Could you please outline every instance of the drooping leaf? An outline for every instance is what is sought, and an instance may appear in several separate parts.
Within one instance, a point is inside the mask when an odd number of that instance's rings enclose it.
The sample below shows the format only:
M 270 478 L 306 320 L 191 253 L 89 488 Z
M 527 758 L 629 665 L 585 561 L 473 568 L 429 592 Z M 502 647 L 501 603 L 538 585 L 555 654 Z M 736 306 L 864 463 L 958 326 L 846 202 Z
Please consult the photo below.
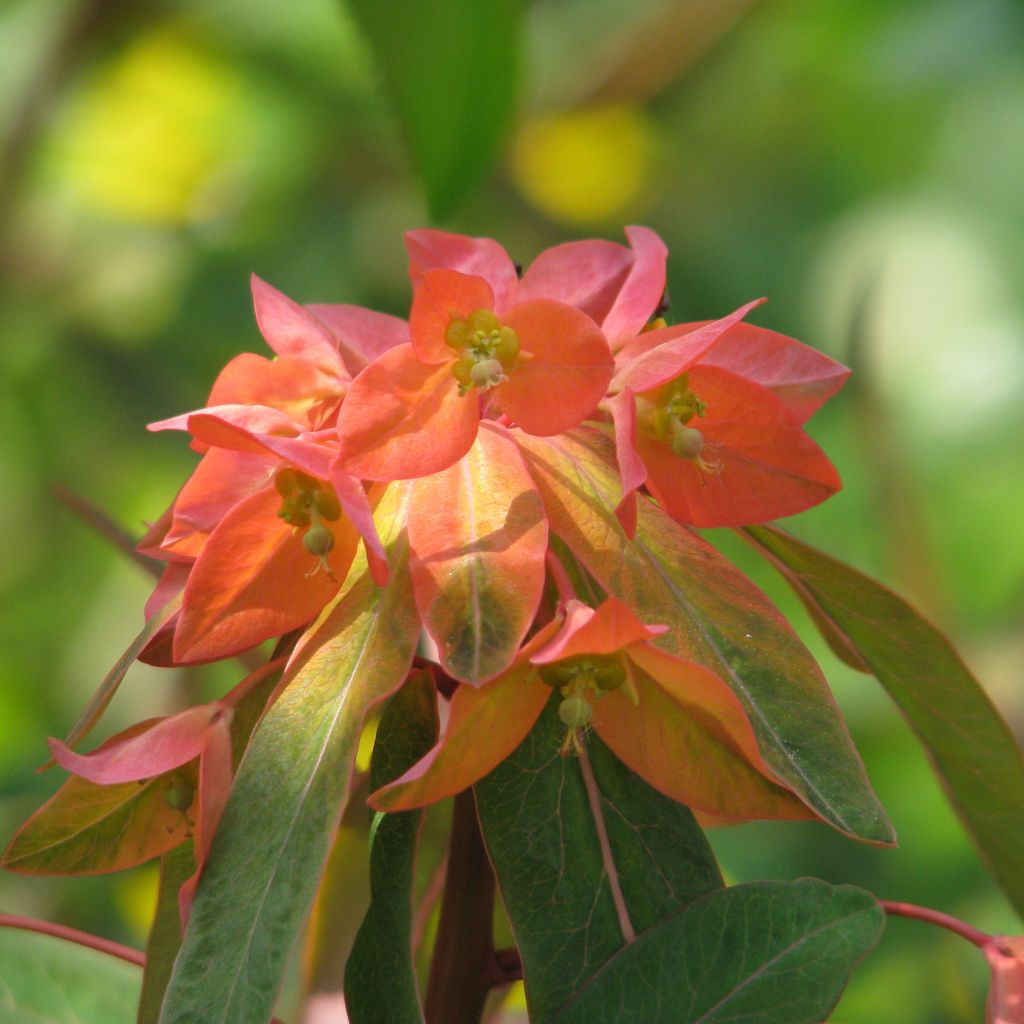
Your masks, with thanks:
M 418 1024 L 424 1019 L 417 992 L 411 941 L 415 847 L 421 812 L 375 813 L 371 835 L 371 903 L 345 968 L 345 994 L 347 1010 L 352 1024 L 372 1024 L 383 1019 L 396 1024 Z M 374 790 L 398 777 L 427 752 L 437 736 L 436 689 L 429 673 L 415 674 L 389 702 L 378 728 L 371 767 L 371 784 Z
M 171 806 L 165 798 L 167 787 L 165 777 L 151 778 L 141 783 L 132 781 L 109 785 L 100 785 L 72 775 L 50 800 L 35 812 L 14 836 L 4 853 L 2 866 L 18 873 L 49 875 L 90 875 L 122 870 L 159 856 L 184 841 L 188 836 L 189 825 L 185 815 Z M 107 742 L 117 742 L 128 734 L 145 732 L 152 722 L 142 722 Z M 187 768 L 188 778 L 195 782 L 195 769 Z
M 423 181 L 433 219 L 443 219 L 487 171 L 496 154 L 510 116 L 517 84 L 523 5 L 519 0 L 493 0 L 487 3 L 466 3 L 462 0 L 437 0 L 427 5 L 416 0 L 349 0 L 349 5 L 371 45 L 379 72 L 396 110 L 413 159 Z
M 442 666 L 455 678 L 476 685 L 504 671 L 513 660 L 536 612 L 544 583 L 547 528 L 543 505 L 515 444 L 503 432 L 483 426 L 467 456 L 448 469 L 413 482 L 409 529 L 412 575 L 416 600 L 424 626 L 437 645 Z
M 620 495 L 608 440 L 595 430 L 581 430 L 570 436 L 540 442 L 521 433 L 516 435 L 545 503 L 551 527 L 606 591 L 630 606 L 645 623 L 669 625 L 670 630 L 654 642 L 668 652 L 705 665 L 731 686 L 743 703 L 768 767 L 822 818 L 841 831 L 870 842 L 892 843 L 895 834 L 869 784 L 862 764 L 816 662 L 771 602 L 737 569 L 699 537 L 673 521 L 647 499 L 639 501 L 637 537 L 629 542 L 613 512 Z
M 819 1024 L 836 1004 L 855 965 L 875 946 L 884 926 L 884 914 L 871 894 L 851 886 L 831 886 L 814 878 L 793 882 L 758 882 L 714 892 L 682 909 L 646 932 L 582 986 L 555 1015 L 542 1018 L 538 1024 L 556 1020 L 564 1024 L 611 1024 L 624 1019 L 679 1024 Z
M 848 647 L 881 682 L 922 742 L 954 806 L 995 877 L 1019 911 L 1024 913 L 1024 756 L 1011 730 L 946 638 L 901 598 L 870 578 L 774 527 L 751 527 L 743 532 L 790 583 L 819 624 L 824 623 L 840 651 Z
M 65 939 L 11 928 L 0 928 L 0 1018 L 6 1024 L 134 1024 L 143 971 L 138 965 Z
M 179 907 L 179 890 L 196 868 L 191 842 L 185 842 L 164 855 L 161 860 L 157 905 L 148 940 L 137 1019 L 137 1024 L 156 1024 L 166 989 L 181 941 L 181 919 Z
M 376 587 L 361 551 L 338 596 L 299 642 L 286 676 L 287 686 L 263 719 L 244 757 L 196 894 L 189 923 L 160 1018 L 162 1023 L 247 1024 L 269 1018 L 291 945 L 308 912 L 347 788 L 355 747 L 366 711 L 400 685 L 410 664 L 418 631 L 413 605 L 404 527 L 408 502 L 408 487 L 391 485 L 376 512 L 377 527 L 389 551 L 390 578 L 385 589 Z
M 710 848 L 688 809 L 660 795 L 622 765 L 594 735 L 585 746 L 593 781 L 589 795 L 582 759 L 561 756 L 558 751 L 565 729 L 557 715 L 557 694 L 519 749 L 474 788 L 481 826 L 522 957 L 531 1019 L 548 1020 L 570 999 L 574 991 L 635 938 L 693 900 L 718 888 L 722 882 Z
M 102 873 L 125 869 L 165 853 L 186 840 L 191 826 L 185 813 L 170 806 L 166 798 L 169 776 L 162 776 L 143 781 L 100 785 L 72 775 L 47 803 L 35 812 L 12 839 L 2 861 L 4 867 L 21 873 L 74 875 Z M 237 763 L 279 674 L 266 665 L 241 684 L 249 687 L 236 705 L 230 728 Z M 109 739 L 98 750 L 147 731 L 152 723 L 146 720 Z M 187 766 L 172 774 L 184 776 L 179 780 L 195 787 L 199 781 L 194 766 Z

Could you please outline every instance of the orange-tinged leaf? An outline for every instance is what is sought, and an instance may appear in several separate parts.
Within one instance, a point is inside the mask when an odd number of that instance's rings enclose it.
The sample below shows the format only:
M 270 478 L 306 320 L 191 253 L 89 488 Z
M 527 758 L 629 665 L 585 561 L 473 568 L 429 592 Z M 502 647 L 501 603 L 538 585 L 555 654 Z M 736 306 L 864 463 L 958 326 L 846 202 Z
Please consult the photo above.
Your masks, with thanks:
M 494 297 L 490 285 L 482 278 L 446 269 L 427 270 L 422 276 L 416 288 L 410 313 L 409 327 L 412 346 L 421 361 L 431 364 L 452 362 L 457 352 L 445 342 L 445 333 L 452 319 L 465 320 L 469 314 L 479 309 L 494 310 Z
M 496 676 L 512 662 L 537 610 L 544 584 L 547 524 L 541 499 L 524 465 L 516 444 L 498 427 L 484 423 L 472 448 L 459 462 L 444 471 L 413 481 L 409 530 L 412 575 L 417 606 L 425 628 L 437 645 L 442 665 L 454 678 L 476 685 Z
M 575 426 L 594 410 L 604 395 L 612 375 L 613 361 L 605 336 L 588 316 L 569 306 L 538 298 L 515 306 L 504 319 L 505 324 L 516 331 L 520 345 L 519 359 L 510 372 L 508 380 L 493 389 L 494 400 L 498 407 L 528 433 L 540 435 L 554 435 Z
M 423 806 L 462 791 L 486 775 L 518 747 L 528 734 L 551 696 L 551 689 L 540 681 L 529 664 L 521 663 L 504 675 L 480 687 L 459 686 L 452 699 L 445 728 L 438 744 L 431 752 L 397 780 L 372 794 L 369 803 L 378 810 L 395 811 Z
M 769 770 L 835 828 L 871 842 L 891 843 L 893 830 L 869 785 L 862 764 L 817 664 L 775 607 L 743 574 L 699 537 L 667 517 L 647 499 L 640 499 L 637 540 L 629 542 L 612 510 L 621 494 L 610 441 L 598 431 L 586 428 L 556 439 L 538 439 L 519 432 L 515 435 L 545 504 L 552 532 L 559 536 L 604 589 L 634 609 L 641 621 L 669 625 L 669 631 L 653 642 L 663 650 L 707 667 L 729 685 L 743 703 Z
M 364 479 L 377 480 L 410 479 L 446 469 L 468 451 L 475 438 L 479 421 L 478 396 L 473 392 L 461 398 L 449 364 L 427 364 L 418 359 L 411 345 L 400 345 L 384 353 L 356 377 L 339 412 L 340 464 L 345 471 Z
M 763 765 L 742 707 L 724 684 L 704 668 L 676 660 L 670 678 L 661 670 L 657 681 L 647 672 L 656 662 L 644 658 L 633 672 L 640 703 L 635 707 L 620 689 L 594 702 L 592 727 L 619 758 L 658 791 L 688 806 L 724 818 L 807 819 L 816 815 L 793 794 L 768 778 L 757 766 Z
M 235 654 L 271 637 L 281 635 L 312 620 L 337 591 L 351 561 L 358 541 L 356 532 L 344 519 L 330 525 L 336 542 L 327 556 L 334 578 L 318 568 L 317 558 L 304 549 L 301 535 L 277 516 L 281 497 L 269 487 L 237 504 L 211 535 L 189 578 L 174 642 L 175 660 L 196 661 Z
M 594 609 L 576 600 L 567 601 L 565 625 L 555 639 L 531 657 L 535 664 L 548 663 L 582 654 L 607 654 L 654 638 L 666 632 L 667 627 L 658 625 L 648 626 L 641 622 L 628 606 L 611 596 Z
M 116 871 L 140 864 L 169 850 L 187 838 L 190 826 L 184 814 L 170 806 L 164 796 L 168 785 L 163 777 L 103 786 L 72 775 L 57 792 L 22 825 L 3 854 L 3 866 L 19 873 L 49 875 L 89 875 Z M 144 721 L 108 740 L 98 751 L 145 733 L 155 722 Z M 195 781 L 195 766 L 189 765 L 176 769 L 188 781 Z

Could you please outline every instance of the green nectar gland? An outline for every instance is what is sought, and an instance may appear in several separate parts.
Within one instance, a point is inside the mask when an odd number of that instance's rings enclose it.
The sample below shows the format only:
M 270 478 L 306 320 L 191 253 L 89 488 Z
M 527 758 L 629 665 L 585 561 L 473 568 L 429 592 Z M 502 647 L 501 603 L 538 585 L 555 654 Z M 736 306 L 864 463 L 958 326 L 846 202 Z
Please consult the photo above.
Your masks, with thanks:
M 637 430 L 649 439 L 668 444 L 677 457 L 695 462 L 699 469 L 708 473 L 717 472 L 720 467 L 702 456 L 705 446 L 705 439 L 702 432 L 691 424 L 694 418 L 704 418 L 708 406 L 689 388 L 689 374 L 685 374 L 657 388 L 637 396 Z
M 487 390 L 508 379 L 508 374 L 516 365 L 520 352 L 518 336 L 512 328 L 503 325 L 492 311 L 477 308 L 464 319 L 452 317 L 445 331 L 445 343 L 459 354 L 452 366 L 452 372 L 458 382 L 460 395 L 464 395 L 472 388 Z
M 627 672 L 621 656 L 616 654 L 603 655 L 577 655 L 539 668 L 539 675 L 548 686 L 559 689 L 563 697 L 558 709 L 559 716 L 566 728 L 566 734 L 560 749 L 561 755 L 580 754 L 581 732 L 587 730 L 593 714 L 592 705 L 585 692 L 589 689 L 598 700 L 606 693 L 619 688 L 627 682 Z
M 335 543 L 334 533 L 322 523 L 340 519 L 341 509 L 337 496 L 330 486 L 290 467 L 280 471 L 275 478 L 275 487 L 282 498 L 282 505 L 276 514 L 296 529 L 308 528 L 301 539 L 305 550 L 318 558 L 318 563 L 306 576 L 311 576 L 322 569 L 329 577 L 333 578 L 327 558 Z

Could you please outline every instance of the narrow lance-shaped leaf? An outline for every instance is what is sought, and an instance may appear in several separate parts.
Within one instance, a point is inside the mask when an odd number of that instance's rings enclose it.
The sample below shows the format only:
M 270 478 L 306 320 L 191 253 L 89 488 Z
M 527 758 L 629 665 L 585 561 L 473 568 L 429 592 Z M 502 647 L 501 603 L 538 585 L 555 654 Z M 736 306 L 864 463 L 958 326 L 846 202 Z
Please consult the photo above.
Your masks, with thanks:
M 608 439 L 595 430 L 580 430 L 569 436 L 540 442 L 521 433 L 516 435 L 543 498 L 551 526 L 604 589 L 634 609 L 642 621 L 669 625 L 670 630 L 654 642 L 670 653 L 705 665 L 731 686 L 744 705 L 769 768 L 823 819 L 842 831 L 873 843 L 892 843 L 894 832 L 867 780 L 862 763 L 816 662 L 772 603 L 744 575 L 702 539 L 670 519 L 648 499 L 640 500 L 636 540 L 629 542 L 612 510 L 620 496 Z
M 416 839 L 422 812 L 375 813 L 371 835 L 371 903 L 347 963 L 345 978 L 346 1007 L 352 1024 L 372 1024 L 383 1019 L 393 1024 L 418 1024 L 424 1019 L 417 991 L 411 943 L 414 866 Z M 371 785 L 374 790 L 400 776 L 433 746 L 437 731 L 436 688 L 429 672 L 415 673 L 389 703 L 378 727 L 371 766 Z
M 886 689 L 923 744 L 952 803 L 996 878 L 1019 912 L 1024 913 L 1024 756 L 1014 735 L 947 639 L 901 598 L 865 575 L 773 526 L 747 528 L 742 534 L 776 567 L 819 622 L 825 624 L 837 646 L 852 649 Z
M 152 639 L 180 609 L 183 596 L 179 593 L 173 597 L 147 620 L 143 628 L 115 664 L 95 692 L 66 738 L 66 746 L 73 749 L 89 733 L 113 698 L 129 669 Z M 54 764 L 51 759 L 47 766 Z
M 136 1024 L 156 1024 L 175 958 L 180 947 L 182 926 L 179 905 L 179 890 L 196 868 L 191 842 L 186 842 L 165 854 L 161 860 L 157 905 L 147 944 L 141 994 Z
M 542 503 L 515 444 L 505 433 L 484 424 L 470 453 L 448 469 L 413 482 L 409 527 L 412 575 L 417 605 L 425 627 L 437 645 L 442 666 L 454 677 L 474 685 L 492 678 L 510 665 L 533 619 L 543 590 L 547 526 Z
M 531 1020 L 553 1020 L 575 990 L 643 932 L 694 899 L 718 888 L 722 882 L 707 841 L 687 808 L 662 796 L 623 766 L 593 734 L 586 742 L 585 759 L 558 754 L 565 729 L 557 714 L 558 695 L 554 696 L 531 734 L 511 756 L 474 788 L 483 833 L 523 961 Z
M 179 1024 L 203 1019 L 204 1024 L 248 1024 L 269 1019 L 290 947 L 309 910 L 347 790 L 356 743 L 367 709 L 399 686 L 410 665 L 418 630 L 413 607 L 404 530 L 408 488 L 395 484 L 384 494 L 375 519 L 389 553 L 390 578 L 386 589 L 376 587 L 361 551 L 338 596 L 300 641 L 286 676 L 287 686 L 262 721 L 242 762 L 195 897 L 187 932 L 171 980 L 161 1018 L 162 1024 Z
M 370 42 L 384 84 L 392 99 L 414 160 L 422 177 L 433 219 L 443 219 L 486 172 L 496 154 L 510 116 L 516 89 L 523 10 L 521 0 L 490 0 L 486 3 L 467 3 L 462 0 L 435 0 L 427 5 L 416 0 L 349 0 L 349 5 Z
M 875 946 L 884 926 L 884 914 L 871 894 L 851 886 L 832 886 L 813 878 L 793 882 L 765 882 L 742 885 L 713 893 L 688 905 L 644 934 L 609 965 L 581 986 L 557 1015 L 543 1020 L 566 1024 L 613 1024 L 623 1006 L 629 1006 L 630 1019 L 680 1024 L 820 1024 L 836 1004 L 855 965 Z

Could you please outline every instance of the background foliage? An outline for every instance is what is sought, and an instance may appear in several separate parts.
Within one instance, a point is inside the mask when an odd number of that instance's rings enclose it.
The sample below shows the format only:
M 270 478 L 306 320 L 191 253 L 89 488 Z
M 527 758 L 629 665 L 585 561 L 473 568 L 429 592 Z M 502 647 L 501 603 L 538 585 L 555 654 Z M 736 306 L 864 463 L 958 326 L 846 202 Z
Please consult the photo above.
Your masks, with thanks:
M 405 315 L 409 298 L 401 231 L 432 222 L 464 233 L 494 235 L 522 262 L 566 237 L 620 236 L 623 223 L 649 223 L 668 241 L 675 318 L 714 318 L 761 294 L 772 298 L 756 319 L 853 365 L 855 379 L 810 427 L 844 474 L 845 491 L 789 525 L 800 535 L 893 585 L 948 630 L 1019 734 L 1023 728 L 1024 494 L 1018 449 L 1024 421 L 1024 200 L 1018 183 L 1024 160 L 1024 13 L 1010 0 L 907 0 L 848 4 L 810 0 L 541 0 L 524 8 L 510 2 L 440 42 L 427 23 L 398 41 L 370 3 L 256 0 L 122 5 L 104 0 L 10 0 L 0 10 L 0 522 L 6 542 L 0 568 L 0 828 L 5 838 L 59 783 L 56 773 L 32 774 L 45 757 L 44 736 L 65 734 L 99 680 L 136 631 L 150 580 L 54 499 L 57 482 L 106 509 L 133 534 L 160 513 L 193 462 L 180 436 L 145 434 L 146 423 L 202 404 L 217 368 L 242 349 L 262 351 L 247 292 L 252 270 L 300 301 L 356 302 Z M 991 931 L 1021 931 L 947 807 L 917 744 L 879 687 L 841 666 L 807 629 L 902 841 L 897 852 L 858 847 L 817 825 L 755 824 L 711 834 L 729 882 L 810 875 L 945 909 Z M 891 992 L 902 993 L 907 1024 L 976 1020 L 984 978 L 980 959 L 958 940 L 898 919 L 858 972 L 834 1019 L 851 1024 L 889 1019 Z M 0 876 L 0 905 L 139 944 L 151 911 L 154 873 L 145 869 L 118 877 L 68 881 Z M 236 679 L 229 668 L 159 672 L 137 665 L 112 707 L 107 730 L 210 698 Z M 807 621 L 793 598 L 730 536 L 719 540 L 802 627 Z M 330 874 L 337 927 L 356 929 L 360 870 Z M 341 840 L 361 852 L 366 821 L 356 813 Z M 452 104 L 477 84 L 480 106 Z M 327 979 L 338 964 L 307 967 Z

